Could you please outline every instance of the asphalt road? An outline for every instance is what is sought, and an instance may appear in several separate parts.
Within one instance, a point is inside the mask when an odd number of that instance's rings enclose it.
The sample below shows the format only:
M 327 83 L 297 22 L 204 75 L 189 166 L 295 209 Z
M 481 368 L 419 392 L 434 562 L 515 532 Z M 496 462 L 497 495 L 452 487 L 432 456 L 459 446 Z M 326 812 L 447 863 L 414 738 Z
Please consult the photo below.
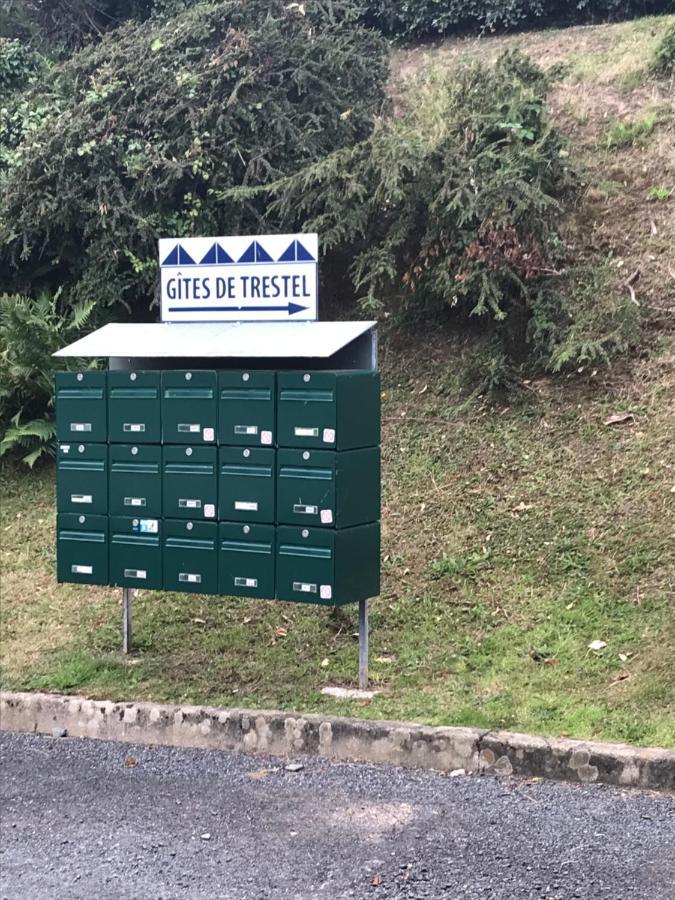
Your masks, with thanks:
M 286 772 L 284 761 L 234 754 L 147 747 L 71 739 L 1 734 L 0 739 L 0 897 L 36 900 L 59 898 L 166 900 L 193 898 L 239 900 L 373 898 L 480 898 L 520 900 L 557 898 L 668 900 L 675 897 L 675 798 L 614 789 L 463 776 L 455 777 L 359 764 L 331 764 L 315 759 L 300 759 L 304 769 Z

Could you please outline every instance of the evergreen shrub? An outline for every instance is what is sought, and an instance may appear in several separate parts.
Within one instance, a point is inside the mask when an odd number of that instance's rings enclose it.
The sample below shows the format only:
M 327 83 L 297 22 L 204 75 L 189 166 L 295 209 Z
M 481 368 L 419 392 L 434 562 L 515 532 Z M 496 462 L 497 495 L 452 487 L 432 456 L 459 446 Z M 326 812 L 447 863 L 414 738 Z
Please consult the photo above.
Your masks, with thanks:
M 549 24 L 566 24 L 613 20 L 672 11 L 672 0 L 367 0 L 366 21 L 393 35 L 408 37 L 456 31 L 497 30 L 512 30 Z
M 367 137 L 383 104 L 388 52 L 383 37 L 356 24 L 353 4 L 339 0 L 292 5 L 282 0 L 223 0 L 196 6 L 171 19 L 125 24 L 51 69 L 48 76 L 13 102 L 7 124 L 0 117 L 0 269 L 8 278 L 0 290 L 23 293 L 61 289 L 64 306 L 95 299 L 99 318 L 114 306 L 117 318 L 128 309 L 138 317 L 148 316 L 156 285 L 158 236 L 251 233 L 285 228 L 286 223 L 270 217 L 263 197 L 229 205 L 215 198 L 226 189 L 260 186 L 303 169 L 338 148 L 349 147 Z M 19 108 L 34 118 L 27 128 Z

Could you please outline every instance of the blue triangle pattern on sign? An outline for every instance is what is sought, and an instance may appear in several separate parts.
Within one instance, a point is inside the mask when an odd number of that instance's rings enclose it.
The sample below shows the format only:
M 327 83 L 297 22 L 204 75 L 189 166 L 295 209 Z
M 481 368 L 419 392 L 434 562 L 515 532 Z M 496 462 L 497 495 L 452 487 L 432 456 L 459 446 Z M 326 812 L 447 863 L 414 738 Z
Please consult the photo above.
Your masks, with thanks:
M 201 264 L 209 265 L 214 264 L 225 264 L 234 262 L 220 244 L 214 243 L 210 249 L 207 252 L 201 261 Z
M 195 262 L 192 258 L 182 246 L 178 244 L 178 260 L 179 264 L 184 265 L 195 265 Z
M 257 241 L 253 241 L 238 260 L 239 263 L 266 262 L 274 262 L 267 252 Z
M 297 240 L 293 240 L 289 246 L 279 258 L 279 262 L 304 261 L 314 261 L 314 259 L 307 249 Z
M 171 252 L 166 257 L 162 264 L 163 266 L 186 265 L 195 265 L 195 261 L 191 257 L 180 244 L 177 244 Z
M 170 252 L 165 259 L 162 264 L 162 265 L 166 266 L 173 265 L 178 265 L 178 245 L 176 245 Z
M 314 258 L 309 251 L 305 248 L 303 244 L 296 240 L 296 259 L 299 261 L 315 261 Z

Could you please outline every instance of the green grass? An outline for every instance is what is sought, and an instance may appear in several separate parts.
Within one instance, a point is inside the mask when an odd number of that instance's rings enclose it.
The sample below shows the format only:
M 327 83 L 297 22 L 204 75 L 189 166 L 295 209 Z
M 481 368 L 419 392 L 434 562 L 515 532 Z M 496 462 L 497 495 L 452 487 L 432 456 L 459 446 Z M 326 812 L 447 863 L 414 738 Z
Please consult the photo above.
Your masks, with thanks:
M 606 384 L 543 381 L 530 388 L 529 402 L 510 408 L 493 408 L 479 400 L 468 405 L 450 391 L 462 359 L 447 364 L 449 344 L 445 340 L 416 358 L 429 360 L 412 369 L 387 371 L 383 391 L 383 591 L 371 608 L 371 676 L 382 693 L 370 703 L 340 703 L 320 695 L 323 684 L 355 684 L 357 653 L 357 611 L 141 591 L 134 601 L 135 653 L 127 660 L 120 652 L 120 591 L 55 584 L 53 469 L 29 474 L 7 465 L 2 471 L 2 684 L 7 688 L 82 693 L 96 697 L 284 708 L 621 740 L 644 744 L 675 745 L 673 484 L 672 439 L 675 432 L 671 374 L 672 342 L 664 344 L 661 357 L 632 375 Z M 604 419 L 623 409 L 635 413 L 637 425 L 607 427 Z M 587 648 L 595 638 L 608 642 L 600 654 Z
M 648 201 L 665 202 L 671 199 L 675 194 L 675 187 L 669 188 L 653 186 L 649 191 L 647 197 Z
M 618 149 L 630 146 L 642 146 L 649 140 L 658 124 L 665 122 L 672 121 L 672 107 L 668 104 L 663 104 L 648 111 L 644 115 L 629 121 L 612 120 L 607 123 L 604 136 L 604 144 L 607 149 Z

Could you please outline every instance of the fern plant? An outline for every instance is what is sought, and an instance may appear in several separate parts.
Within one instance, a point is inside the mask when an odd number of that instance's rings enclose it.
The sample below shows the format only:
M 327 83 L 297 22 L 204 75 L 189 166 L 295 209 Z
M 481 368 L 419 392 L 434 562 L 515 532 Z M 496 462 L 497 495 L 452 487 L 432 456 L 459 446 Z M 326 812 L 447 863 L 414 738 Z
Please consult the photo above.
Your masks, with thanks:
M 55 433 L 53 379 L 55 369 L 63 367 L 63 362 L 54 360 L 52 354 L 64 345 L 76 339 L 92 316 L 94 302 L 80 304 L 65 314 L 58 309 L 59 291 L 54 295 L 44 293 L 35 298 L 18 295 L 0 295 L 0 457 L 9 454 L 17 456 L 31 468 L 39 459 L 53 454 Z M 80 368 L 91 364 L 76 360 L 66 360 L 67 367 Z

